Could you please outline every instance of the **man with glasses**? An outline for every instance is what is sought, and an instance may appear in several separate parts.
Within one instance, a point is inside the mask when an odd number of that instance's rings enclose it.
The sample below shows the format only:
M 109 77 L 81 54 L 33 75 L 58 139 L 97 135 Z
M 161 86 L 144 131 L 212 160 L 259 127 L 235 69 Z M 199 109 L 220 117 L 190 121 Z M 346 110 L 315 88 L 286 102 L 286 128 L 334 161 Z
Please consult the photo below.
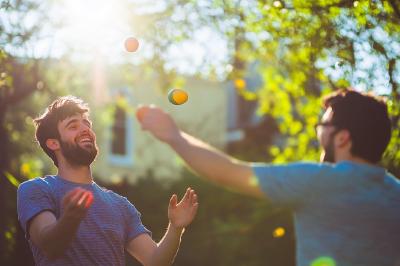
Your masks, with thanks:
M 327 256 L 332 265 L 357 265 L 370 266 L 400 265 L 400 253 L 397 248 L 400 241 L 400 185 L 394 176 L 378 165 L 391 137 L 391 126 L 386 104 L 380 98 L 350 90 L 343 90 L 327 96 L 324 100 L 324 114 L 317 128 L 317 135 L 322 148 L 320 163 L 301 162 L 282 164 L 247 163 L 230 157 L 179 129 L 170 115 L 155 106 L 145 106 L 138 108 L 138 119 L 143 129 L 148 131 L 175 150 L 197 174 L 215 183 L 235 190 L 245 195 L 268 200 L 277 206 L 289 208 L 294 212 L 296 240 L 297 265 L 308 266 Z

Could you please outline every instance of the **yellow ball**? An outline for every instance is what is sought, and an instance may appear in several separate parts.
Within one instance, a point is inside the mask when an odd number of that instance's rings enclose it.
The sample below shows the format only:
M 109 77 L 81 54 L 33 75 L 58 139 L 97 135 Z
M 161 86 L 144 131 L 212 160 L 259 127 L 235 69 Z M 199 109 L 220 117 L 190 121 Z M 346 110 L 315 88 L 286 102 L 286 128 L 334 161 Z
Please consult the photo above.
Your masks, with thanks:
M 188 99 L 188 94 L 184 90 L 178 89 L 171 89 L 168 93 L 168 98 L 171 103 L 175 105 L 180 105 L 185 103 Z

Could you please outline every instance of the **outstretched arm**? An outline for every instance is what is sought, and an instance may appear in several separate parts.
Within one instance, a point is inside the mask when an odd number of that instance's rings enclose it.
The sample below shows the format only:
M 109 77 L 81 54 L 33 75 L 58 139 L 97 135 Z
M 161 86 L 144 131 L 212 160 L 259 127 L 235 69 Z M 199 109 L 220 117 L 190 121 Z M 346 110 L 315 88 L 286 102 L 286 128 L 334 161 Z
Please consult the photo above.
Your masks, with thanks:
M 179 247 L 184 228 L 190 224 L 196 215 L 198 206 L 197 197 L 194 191 L 188 188 L 182 200 L 177 204 L 177 196 L 173 195 L 170 200 L 168 211 L 169 223 L 168 228 L 165 234 L 158 244 L 153 241 L 148 234 L 142 234 L 130 241 L 127 247 L 128 252 L 140 261 L 144 266 L 158 266 L 171 265 L 175 257 Z
M 171 116 L 159 108 L 152 106 L 144 106 L 137 109 L 137 117 L 143 129 L 151 132 L 158 139 L 170 145 L 187 164 L 192 169 L 199 175 L 215 183 L 232 189 L 236 191 L 254 197 L 261 198 L 266 197 L 259 186 L 251 168 L 250 164 L 235 159 L 229 156 L 196 138 L 184 132 L 179 130 Z

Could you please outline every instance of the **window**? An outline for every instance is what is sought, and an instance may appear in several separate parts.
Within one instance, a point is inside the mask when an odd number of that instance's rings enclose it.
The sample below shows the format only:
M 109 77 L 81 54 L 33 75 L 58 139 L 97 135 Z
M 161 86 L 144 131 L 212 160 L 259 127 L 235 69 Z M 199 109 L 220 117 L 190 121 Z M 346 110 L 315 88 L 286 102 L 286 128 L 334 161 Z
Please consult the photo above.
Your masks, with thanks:
M 114 116 L 112 130 L 112 154 L 122 155 L 126 155 L 126 146 L 127 130 L 126 111 L 122 108 L 118 106 L 117 105 L 114 114 Z
M 131 108 L 133 100 L 132 99 L 131 94 L 128 88 L 121 88 L 113 90 L 111 94 L 114 100 L 115 98 L 114 109 L 112 115 L 112 120 L 108 128 L 107 151 L 108 162 L 114 166 L 131 167 L 134 165 L 134 121 L 133 112 Z

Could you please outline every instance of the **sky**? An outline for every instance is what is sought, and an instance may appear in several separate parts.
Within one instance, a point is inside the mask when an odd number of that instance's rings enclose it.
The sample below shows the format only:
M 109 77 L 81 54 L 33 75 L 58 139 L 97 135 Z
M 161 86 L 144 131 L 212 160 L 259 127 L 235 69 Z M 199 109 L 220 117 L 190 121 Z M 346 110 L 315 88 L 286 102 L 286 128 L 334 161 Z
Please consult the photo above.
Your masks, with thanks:
M 139 64 L 152 56 L 152 46 L 139 34 L 135 24 L 143 23 L 139 21 L 132 21 L 132 11 L 126 9 L 126 2 L 120 1 L 96 0 L 56 0 L 47 13 L 51 22 L 47 25 L 43 23 L 40 27 L 41 33 L 39 38 L 33 39 L 23 47 L 5 44 L 5 49 L 15 55 L 39 58 L 60 58 L 67 54 L 71 59 L 79 61 L 92 61 L 94 57 L 102 56 L 105 62 L 110 64 L 121 63 Z M 194 30 L 192 40 L 184 41 L 171 45 L 164 55 L 168 58 L 166 68 L 175 69 L 180 73 L 191 75 L 195 74 L 197 70 L 204 71 L 209 71 L 211 65 L 215 66 L 217 75 L 222 78 L 226 73 L 226 62 L 228 58 L 227 41 L 211 28 L 204 27 Z M 40 23 L 40 16 L 33 13 L 24 15 L 22 20 L 20 15 L 0 10 L 0 16 L 4 17 L 3 23 L 9 21 L 16 23 L 21 23 L 30 28 Z M 151 5 L 142 5 L 133 12 L 145 13 L 161 11 L 165 8 L 165 1 L 152 1 Z M 139 41 L 139 49 L 134 53 L 128 53 L 124 47 L 124 41 L 129 37 L 136 37 Z M 6 23 L 6 27 L 14 27 L 11 23 Z
M 40 24 L 41 35 L 27 43 L 25 47 L 5 43 L 5 49 L 15 55 L 39 58 L 60 58 L 67 54 L 74 60 L 81 61 L 91 61 L 96 57 L 101 56 L 102 60 L 110 64 L 117 63 L 131 63 L 137 65 L 152 56 L 153 48 L 140 33 L 139 29 L 143 21 L 132 20 L 132 13 L 137 12 L 144 14 L 165 10 L 166 6 L 165 0 L 154 0 L 150 2 L 143 0 L 122 0 L 118 1 L 100 0 L 54 0 L 51 8 L 42 11 L 48 16 L 51 23 L 44 23 Z M 229 47 L 227 39 L 212 28 L 204 26 L 196 29 L 191 33 L 192 39 L 174 43 L 162 54 L 167 58 L 166 65 L 167 69 L 176 69 L 178 73 L 190 75 L 209 72 L 212 67 L 216 76 L 223 80 L 232 68 L 229 64 Z M 354 45 L 358 56 L 357 71 L 353 73 L 348 66 L 342 64 L 334 56 L 318 62 L 318 66 L 325 68 L 327 73 L 335 79 L 351 74 L 352 85 L 362 90 L 367 89 L 364 80 L 372 78 L 363 70 L 374 68 L 374 89 L 380 94 L 386 94 L 390 91 L 388 82 L 388 78 L 385 74 L 385 66 L 381 66 L 381 61 L 375 56 L 370 56 L 371 48 L 362 43 Z M 7 12 L 0 8 L 0 18 L 5 26 L 11 28 L 19 24 L 23 25 L 28 28 L 36 26 L 41 23 L 39 14 L 31 13 L 24 14 L 21 20 L 21 15 Z M 134 53 L 128 53 L 124 48 L 125 39 L 132 36 L 139 40 L 139 49 Z M 387 38 L 384 31 L 377 30 L 373 33 L 375 39 L 380 40 Z M 391 49 L 396 54 L 400 54 L 400 43 L 391 43 Z M 351 22 L 341 29 L 343 35 L 350 34 Z M 136 10 L 131 10 L 126 8 L 127 1 L 136 4 Z M 178 19 L 183 13 L 175 13 L 170 19 Z M 199 1 L 199 5 L 210 5 L 205 1 Z M 252 35 L 248 32 L 247 37 L 251 39 Z

